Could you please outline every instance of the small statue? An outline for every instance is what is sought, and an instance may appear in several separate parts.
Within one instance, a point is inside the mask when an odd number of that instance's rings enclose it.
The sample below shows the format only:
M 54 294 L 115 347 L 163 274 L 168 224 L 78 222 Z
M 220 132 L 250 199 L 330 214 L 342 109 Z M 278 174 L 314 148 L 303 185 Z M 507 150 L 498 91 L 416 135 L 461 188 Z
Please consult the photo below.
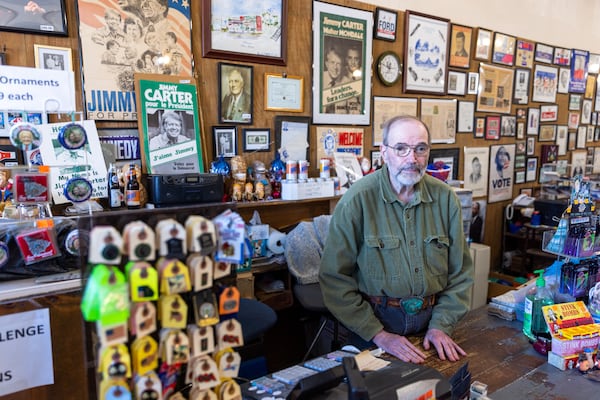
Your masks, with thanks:
M 247 201 L 252 201 L 254 198 L 254 191 L 253 184 L 249 182 L 247 182 L 244 187 L 244 200 Z
M 255 187 L 255 196 L 256 200 L 264 200 L 265 198 L 265 186 L 261 181 L 257 181 Z
M 242 185 L 237 182 L 233 184 L 232 197 L 233 201 L 242 201 L 242 196 L 243 198 L 242 191 Z

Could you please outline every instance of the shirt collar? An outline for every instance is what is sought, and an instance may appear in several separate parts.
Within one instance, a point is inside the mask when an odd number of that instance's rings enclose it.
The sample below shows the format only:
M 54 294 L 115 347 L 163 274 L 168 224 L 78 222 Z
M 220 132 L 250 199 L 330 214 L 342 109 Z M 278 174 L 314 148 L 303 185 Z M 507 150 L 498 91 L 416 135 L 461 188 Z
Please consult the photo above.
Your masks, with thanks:
M 382 199 L 387 203 L 399 202 L 397 195 L 390 182 L 388 165 L 384 164 L 380 171 L 380 188 Z M 430 179 L 437 179 L 425 174 L 421 180 L 415 185 L 415 196 L 413 202 L 410 204 L 417 204 L 421 202 L 428 203 L 432 202 L 433 198 L 428 187 L 427 182 Z

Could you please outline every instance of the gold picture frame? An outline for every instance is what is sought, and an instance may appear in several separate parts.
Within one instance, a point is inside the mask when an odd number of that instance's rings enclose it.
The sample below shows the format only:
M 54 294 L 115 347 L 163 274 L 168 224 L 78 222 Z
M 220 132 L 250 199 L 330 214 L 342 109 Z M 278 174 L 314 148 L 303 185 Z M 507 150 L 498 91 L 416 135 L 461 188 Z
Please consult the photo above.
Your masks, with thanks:
M 71 48 L 58 47 L 46 45 L 34 44 L 35 67 L 43 69 L 69 71 L 73 71 L 72 54 Z
M 265 73 L 264 78 L 265 91 L 264 102 L 264 110 L 295 112 L 303 112 L 304 108 L 304 78 L 300 76 L 294 76 L 283 74 Z

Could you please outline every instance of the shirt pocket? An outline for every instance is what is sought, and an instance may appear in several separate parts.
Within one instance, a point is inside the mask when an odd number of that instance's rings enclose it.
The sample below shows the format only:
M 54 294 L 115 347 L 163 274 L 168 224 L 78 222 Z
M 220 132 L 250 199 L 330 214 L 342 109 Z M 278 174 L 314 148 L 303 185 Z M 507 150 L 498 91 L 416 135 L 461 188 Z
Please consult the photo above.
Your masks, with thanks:
M 396 265 L 398 260 L 400 259 L 400 240 L 398 237 L 390 236 L 382 237 L 370 236 L 365 239 L 366 247 L 366 252 L 364 255 L 365 265 L 367 265 L 368 276 L 373 279 L 384 280 L 387 278 L 392 278 L 386 271 L 386 265 Z
M 449 238 L 446 236 L 436 236 L 435 235 L 426 237 L 424 244 L 424 250 L 426 258 L 426 267 L 434 276 L 447 274 L 450 242 Z

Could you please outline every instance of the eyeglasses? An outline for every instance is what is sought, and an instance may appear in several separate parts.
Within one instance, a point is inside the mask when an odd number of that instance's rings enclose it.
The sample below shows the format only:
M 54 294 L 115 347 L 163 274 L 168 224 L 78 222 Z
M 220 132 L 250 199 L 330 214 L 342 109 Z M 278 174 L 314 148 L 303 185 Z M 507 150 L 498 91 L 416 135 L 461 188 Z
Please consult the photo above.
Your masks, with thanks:
M 399 143 L 393 146 L 385 144 L 384 145 L 389 148 L 393 150 L 395 155 L 399 157 L 405 157 L 409 154 L 411 150 L 414 152 L 415 156 L 426 156 L 428 153 L 430 148 L 428 144 L 424 143 L 420 143 L 414 146 L 412 146 L 403 143 Z

